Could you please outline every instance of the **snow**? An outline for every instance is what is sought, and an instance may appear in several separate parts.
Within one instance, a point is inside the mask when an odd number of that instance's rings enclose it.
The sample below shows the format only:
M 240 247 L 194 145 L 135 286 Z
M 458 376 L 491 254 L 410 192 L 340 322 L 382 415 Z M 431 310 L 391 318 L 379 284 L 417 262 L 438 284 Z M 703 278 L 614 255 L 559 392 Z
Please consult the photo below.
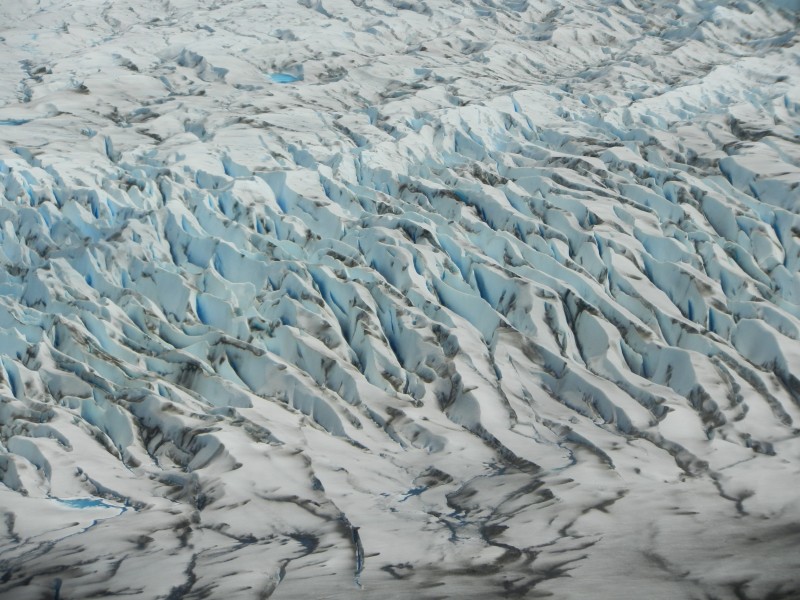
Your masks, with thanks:
M 551 597 L 558 598 L 799 597 L 796 512 L 800 491 L 800 113 L 797 2 L 598 2 L 593 0 L 472 2 L 372 0 L 230 1 L 28 0 L 0 5 L 0 268 L 0 597 L 264 598 Z

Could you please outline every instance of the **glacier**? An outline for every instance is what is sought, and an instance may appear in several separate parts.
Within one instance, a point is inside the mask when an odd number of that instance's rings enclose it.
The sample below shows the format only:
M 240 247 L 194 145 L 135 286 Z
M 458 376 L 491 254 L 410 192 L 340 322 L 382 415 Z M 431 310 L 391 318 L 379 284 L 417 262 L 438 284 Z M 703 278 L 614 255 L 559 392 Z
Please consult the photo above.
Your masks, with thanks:
M 49 598 L 401 598 L 800 599 L 800 80 L 800 4 L 796 1 L 644 0 L 20 0 L 0 4 L 0 597 L 17 600 Z

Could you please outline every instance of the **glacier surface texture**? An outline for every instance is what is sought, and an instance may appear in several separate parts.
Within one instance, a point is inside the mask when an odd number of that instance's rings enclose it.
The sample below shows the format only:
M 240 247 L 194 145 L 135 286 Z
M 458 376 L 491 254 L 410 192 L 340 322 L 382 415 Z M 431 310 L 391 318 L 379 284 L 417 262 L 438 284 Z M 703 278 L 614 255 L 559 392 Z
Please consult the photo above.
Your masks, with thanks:
M 3 0 L 0 7 L 0 591 L 2 599 L 407 599 L 482 598 L 775 600 L 800 598 L 800 1 L 485 0 Z

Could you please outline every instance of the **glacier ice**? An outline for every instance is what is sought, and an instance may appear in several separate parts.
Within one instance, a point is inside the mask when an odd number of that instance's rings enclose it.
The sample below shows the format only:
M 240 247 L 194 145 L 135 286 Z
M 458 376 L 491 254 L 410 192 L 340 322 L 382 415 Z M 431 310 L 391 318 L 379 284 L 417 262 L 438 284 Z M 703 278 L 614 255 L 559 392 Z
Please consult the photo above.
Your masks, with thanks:
M 271 598 L 797 598 L 800 423 L 800 8 L 794 0 L 715 2 L 488 0 L 145 1 L 27 0 L 0 5 L 0 391 L 0 590 L 2 597 Z

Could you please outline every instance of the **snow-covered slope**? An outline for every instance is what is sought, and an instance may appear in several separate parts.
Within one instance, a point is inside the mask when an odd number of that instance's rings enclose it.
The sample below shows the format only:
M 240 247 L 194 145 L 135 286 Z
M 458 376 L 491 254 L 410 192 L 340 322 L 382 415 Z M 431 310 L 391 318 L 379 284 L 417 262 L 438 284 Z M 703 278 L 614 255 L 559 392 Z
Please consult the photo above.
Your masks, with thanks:
M 0 595 L 4 598 L 501 598 L 799 598 L 800 400 L 800 55 L 797 2 L 597 0 L 18 0 L 0 3 L 0 507 Z

